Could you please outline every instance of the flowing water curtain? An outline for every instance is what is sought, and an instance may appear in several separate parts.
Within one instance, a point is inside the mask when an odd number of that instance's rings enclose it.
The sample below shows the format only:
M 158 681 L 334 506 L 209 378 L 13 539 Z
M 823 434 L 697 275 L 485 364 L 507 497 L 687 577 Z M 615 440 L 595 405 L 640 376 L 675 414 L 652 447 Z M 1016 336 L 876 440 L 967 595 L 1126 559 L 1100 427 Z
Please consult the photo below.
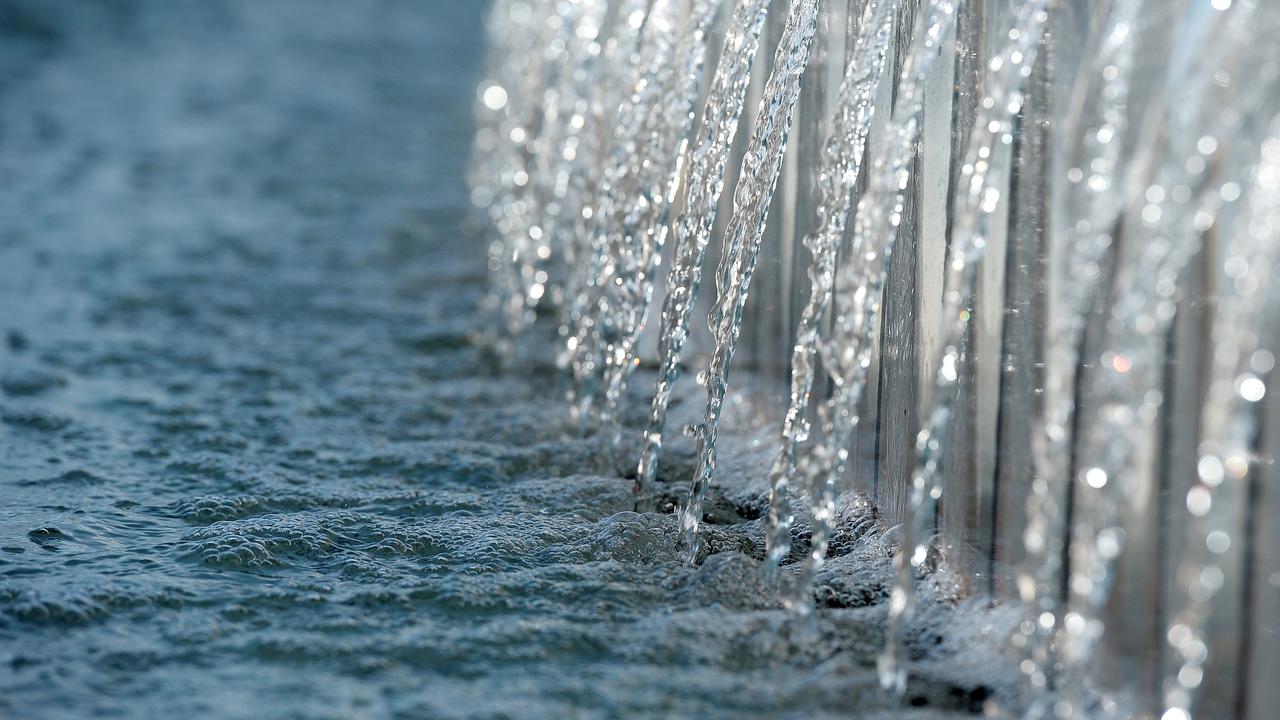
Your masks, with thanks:
M 975 290 L 987 239 L 991 236 L 1002 193 L 1010 177 L 1014 122 L 1022 108 L 1024 87 L 1034 65 L 1048 17 L 1049 0 L 1029 0 L 1015 5 L 1008 20 L 1004 49 L 990 61 L 982 84 L 985 94 L 980 104 L 960 177 L 960 186 L 952 189 L 958 211 L 949 252 L 941 318 L 943 340 L 934 387 L 923 401 L 930 409 L 927 421 L 917 437 L 915 465 L 897 562 L 897 575 L 891 597 L 886 646 L 880 662 L 882 684 L 900 693 L 905 690 L 903 630 L 914 608 L 915 573 L 923 567 L 933 542 L 927 531 L 934 518 L 934 506 L 942 494 L 940 459 L 943 452 L 968 452 L 968 448 L 946 445 L 946 431 L 954 411 L 961 344 L 968 334 L 971 314 L 967 305 Z
M 504 84 L 512 73 L 510 66 L 512 60 L 507 47 L 513 32 L 511 7 L 516 0 L 496 0 L 486 20 L 486 33 L 489 43 L 486 55 L 484 79 L 478 85 L 473 110 L 475 129 L 467 178 L 472 206 L 492 213 L 498 192 L 499 176 L 495 161 L 500 127 L 509 102 L 508 91 Z M 502 251 L 491 247 L 490 252 L 502 257 Z M 491 262 L 488 269 L 496 273 L 497 266 Z
M 1079 444 L 1079 473 L 1075 485 L 1077 512 L 1071 531 L 1071 559 L 1068 610 L 1057 629 L 1068 669 L 1075 697 L 1065 696 L 1058 702 L 1074 702 L 1087 712 L 1089 697 L 1081 686 L 1092 658 L 1089 646 L 1103 631 L 1101 611 L 1111 588 L 1114 561 L 1126 544 L 1122 508 L 1153 483 L 1154 422 L 1161 410 L 1160 374 L 1163 364 L 1163 338 L 1173 316 L 1181 275 L 1226 204 L 1236 202 L 1249 164 L 1232 160 L 1227 148 L 1255 159 L 1261 140 L 1244 121 L 1264 107 L 1268 115 L 1276 110 L 1276 63 L 1256 50 L 1268 27 L 1275 33 L 1274 12 L 1254 0 L 1236 0 L 1229 9 L 1206 3 L 1189 14 L 1188 24 L 1197 24 L 1204 42 L 1185 72 L 1176 72 L 1178 91 L 1169 93 L 1163 130 L 1148 156 L 1156 158 L 1151 175 L 1129 194 L 1134 201 L 1123 220 L 1111 305 L 1097 370 L 1089 375 L 1085 395 L 1094 409 Z M 1175 714 L 1190 707 L 1175 690 L 1189 679 L 1185 676 L 1166 689 L 1166 703 Z M 1222 78 L 1236 79 L 1228 111 L 1223 112 Z M 1193 525 L 1197 516 L 1194 502 L 1188 503 Z M 1173 638 L 1180 635 L 1170 627 L 1175 651 L 1184 652 Z M 1187 558 L 1197 558 L 1195 548 L 1189 547 Z M 1187 660 L 1198 667 L 1203 657 Z
M 956 4 L 950 0 L 931 0 L 916 18 L 897 84 L 896 99 L 885 132 L 885 140 L 876 155 L 867 190 L 858 201 L 851 249 L 838 270 L 834 283 L 834 320 L 830 337 L 820 347 L 822 362 L 835 388 L 821 409 L 822 439 L 807 449 L 808 458 L 802 460 L 814 477 L 813 483 L 820 495 L 829 494 L 845 471 L 858 421 L 858 403 L 865 388 L 872 356 L 872 339 L 878 319 L 887 272 L 885 263 L 892 250 L 904 208 L 904 195 L 916 157 L 920 126 L 924 111 L 923 86 L 942 43 L 955 23 Z M 810 578 L 823 559 L 824 547 L 810 554 L 803 573 Z M 816 520 L 815 535 L 827 536 L 833 515 L 824 511 Z
M 649 0 L 609 0 L 594 62 L 589 63 L 590 72 L 581 78 L 587 91 L 583 93 L 579 111 L 569 121 L 577 136 L 566 138 L 563 157 L 566 163 L 560 170 L 565 174 L 556 180 L 563 185 L 563 198 L 554 239 L 560 250 L 559 261 L 565 274 L 562 287 L 555 288 L 560 306 L 561 335 L 566 334 L 565 322 L 571 311 L 576 281 L 581 280 L 581 273 L 573 272 L 587 256 L 590 240 L 589 229 L 599 184 L 611 146 L 616 115 L 629 90 L 637 48 L 649 4 Z
M 725 233 L 724 251 L 717 272 L 717 300 L 709 316 L 709 326 L 716 341 L 706 376 L 707 398 L 704 420 L 697 430 L 699 460 L 686 501 L 679 512 L 682 537 L 689 563 L 695 561 L 699 550 L 698 534 L 705 491 L 715 471 L 718 425 L 727 389 L 728 372 L 741 330 L 743 309 L 756 263 L 763 232 L 788 140 L 801 83 L 816 31 L 820 0 L 793 0 L 756 119 L 755 129 L 744 156 L 742 170 L 734 195 L 734 209 Z
M 498 217 L 496 201 L 501 192 L 501 166 L 499 162 L 499 144 L 503 142 L 500 133 L 510 100 L 509 93 L 515 89 L 509 78 L 517 74 L 508 48 L 514 40 L 515 24 L 512 8 L 518 0 L 496 0 L 486 20 L 486 31 L 489 41 L 484 78 L 477 87 L 477 97 L 474 107 L 475 129 L 468 172 L 468 183 L 472 205 L 485 213 L 490 222 L 496 227 Z M 485 313 L 498 319 L 506 302 L 498 283 L 498 272 L 506 254 L 505 238 L 499 235 L 490 242 L 487 249 L 488 288 L 481 302 Z M 490 345 L 497 343 L 499 331 L 485 333 L 482 343 Z
M 1215 349 L 1206 400 L 1203 408 L 1197 472 L 1199 481 L 1185 497 L 1192 520 L 1179 577 L 1184 581 L 1184 604 L 1166 635 L 1178 658 L 1174 671 L 1165 680 L 1165 719 L 1178 720 L 1194 716 L 1196 692 L 1204 678 L 1204 664 L 1212 659 L 1205 624 L 1213 609 L 1213 599 L 1225 579 L 1218 561 L 1235 544 L 1250 542 L 1251 538 L 1232 534 L 1233 514 L 1250 511 L 1244 487 L 1259 470 L 1258 444 L 1260 403 L 1272 389 L 1265 380 L 1273 369 L 1278 348 L 1274 334 L 1274 319 L 1280 312 L 1280 292 L 1274 284 L 1280 265 L 1280 248 L 1275 240 L 1280 232 L 1280 116 L 1271 122 L 1248 193 L 1247 210 L 1228 243 L 1219 266 L 1226 290 L 1215 308 L 1212 337 Z
M 834 281 L 835 321 L 831 337 L 820 348 L 824 367 L 835 384 L 834 392 L 822 408 L 823 439 L 817 446 L 808 448 L 805 464 L 811 469 L 815 516 L 814 538 L 794 594 L 799 609 L 806 610 L 811 602 L 807 595 L 812 576 L 824 560 L 827 540 L 834 520 L 833 488 L 844 469 L 857 420 L 856 409 L 870 359 L 869 334 L 873 331 L 884 281 L 883 260 L 892 247 L 902 210 L 902 196 L 915 155 L 920 121 L 923 112 L 922 85 L 954 20 L 955 4 L 947 0 L 933 0 L 917 18 L 898 81 L 897 98 L 885 132 L 887 140 L 877 154 L 869 190 L 858 200 L 852 251 L 841 266 Z M 780 541 L 790 514 L 780 493 L 773 494 L 777 509 L 771 509 L 771 555 L 779 562 L 785 541 Z M 781 473 L 785 473 L 792 460 L 781 455 Z M 864 25 L 864 32 L 870 32 L 875 22 Z M 774 481 L 784 480 L 786 475 L 774 475 Z M 801 343 L 816 340 L 805 336 Z M 798 354 L 807 352 L 800 346 Z
M 575 214 L 581 210 L 580 188 L 571 181 L 597 148 L 593 140 L 602 124 L 599 107 L 611 105 L 611 98 L 597 87 L 614 88 L 617 84 L 597 81 L 602 74 L 608 79 L 610 67 L 625 67 L 631 43 L 629 28 L 642 18 L 646 0 L 503 0 L 491 9 L 489 33 L 495 56 L 495 80 L 483 83 L 481 98 L 484 107 L 477 136 L 477 150 L 484 148 L 491 161 L 478 164 L 473 174 L 486 176 L 473 181 L 473 200 L 489 205 L 491 218 L 501 237 L 490 246 L 491 293 L 487 304 L 498 311 L 504 330 L 494 344 L 500 355 L 511 357 L 518 337 L 535 316 L 534 310 L 551 287 L 556 301 L 563 303 L 563 282 L 551 284 L 555 266 L 548 262 L 555 249 L 566 259 L 572 259 Z M 601 48 L 602 26 L 610 15 L 618 20 L 610 24 L 609 41 Z M 491 115 L 499 117 L 490 133 Z
M 606 161 L 603 191 L 593 210 L 587 275 L 575 303 L 575 332 L 569 342 L 573 345 L 575 394 L 585 420 L 587 411 L 608 413 L 598 396 L 602 389 L 599 383 L 613 347 L 607 320 L 615 293 L 613 285 L 621 281 L 620 270 L 637 239 L 644 220 L 640 215 L 652 184 L 660 183 L 658 167 L 665 165 L 662 155 L 661 102 L 673 100 L 670 93 L 675 82 L 674 67 L 681 0 L 655 0 L 649 8 L 641 35 L 635 74 L 615 125 L 612 151 Z
M 781 446 L 770 471 L 770 510 L 766 529 L 767 571 L 772 574 L 790 551 L 792 517 L 787 490 L 795 476 L 797 447 L 807 440 L 811 422 L 806 415 L 815 377 L 815 361 L 820 339 L 820 322 L 830 303 L 837 253 L 845 232 L 875 111 L 875 98 L 882 79 L 894 22 L 900 3 L 895 0 L 868 0 L 864 7 L 846 69 L 832 123 L 834 130 L 824 143 L 817 175 L 821 198 L 817 209 L 819 226 L 802 241 L 812 257 L 808 273 L 812 290 L 799 320 L 792 360 L 789 408 L 783 422 Z M 814 515 L 829 525 L 835 502 L 826 487 L 813 491 Z M 805 612 L 811 605 L 807 584 L 802 581 L 788 602 Z M 825 550 L 825 536 L 815 536 L 812 552 L 820 553 Z
M 577 97 L 577 74 L 581 64 L 593 64 L 592 53 L 606 6 L 602 0 L 558 0 L 554 5 L 554 12 L 546 21 L 547 35 L 539 42 L 542 71 L 530 97 L 535 99 L 525 128 L 527 132 L 524 191 L 519 205 L 521 216 L 512 239 L 512 257 L 516 296 L 510 299 L 513 314 L 509 331 L 516 338 L 536 316 L 536 308 L 543 300 L 549 281 L 545 266 L 552 250 L 549 222 L 559 211 L 554 192 L 559 162 L 563 155 L 564 136 L 574 128 L 565 120 L 574 113 Z
M 1187 548 L 1176 580 L 1182 605 L 1164 633 L 1174 660 L 1164 685 L 1165 720 L 1200 718 L 1197 693 L 1211 663 L 1208 622 L 1228 567 L 1220 557 L 1246 539 L 1232 534 L 1254 470 L 1258 410 L 1275 357 L 1263 328 L 1280 295 L 1268 289 L 1277 259 L 1273 233 L 1280 218 L 1280 125 L 1258 122 L 1280 111 L 1280 69 L 1267 41 L 1280 30 L 1280 9 L 1264 0 L 1193 0 L 1171 45 L 1169 83 L 1154 91 L 1153 111 L 1129 101 L 1142 80 L 1135 29 L 1170 10 L 1157 0 L 1113 0 L 1062 131 L 1069 148 L 1061 177 L 1055 176 L 1050 248 L 1045 403 L 1033 426 L 1034 466 L 1018 589 L 1029 614 L 1014 637 L 1030 692 L 1027 716 L 1091 717 L 1103 704 L 1094 674 L 1116 559 L 1125 546 L 1125 508 L 1152 483 L 1155 420 L 1163 413 L 1160 381 L 1166 333 L 1183 272 L 1219 219 L 1239 216 L 1218 263 L 1223 289 L 1214 307 L 1211 381 L 1200 416 L 1197 479 L 1185 499 Z M 472 199 L 490 206 L 503 241 L 496 244 L 508 326 L 527 321 L 540 264 L 562 236 L 568 268 L 565 325 L 583 400 L 598 397 L 603 376 L 607 419 L 625 384 L 668 219 L 678 188 L 683 195 L 659 342 L 661 367 L 637 477 L 637 505 L 648 507 L 671 389 L 765 13 L 766 0 L 738 0 L 693 144 L 685 149 L 706 35 L 697 8 L 711 14 L 713 0 L 619 0 L 577 0 L 570 9 L 588 28 L 566 34 L 567 5 L 498 0 L 490 32 L 506 48 L 553 48 L 532 60 L 495 52 L 480 97 Z M 767 560 L 774 567 L 790 550 L 790 514 L 785 490 L 798 476 L 811 480 L 815 535 L 794 597 L 808 610 L 811 576 L 823 561 L 834 512 L 833 491 L 847 461 L 884 292 L 885 266 L 897 237 L 923 113 L 920 84 L 955 18 L 958 1 L 932 0 L 918 18 L 903 65 L 885 144 L 875 156 L 869 189 L 858 201 L 850 256 L 835 265 L 836 250 L 852 199 L 895 0 L 868 0 L 820 167 L 820 227 L 804 241 L 813 256 L 810 294 L 793 350 L 792 402 L 773 469 Z M 925 534 L 940 492 L 938 454 L 967 451 L 945 437 L 977 273 L 1011 160 L 1006 148 L 1027 70 L 1033 65 L 1048 0 L 1015 3 L 1007 44 L 988 68 L 962 171 L 951 189 L 957 209 L 941 318 L 944 339 L 925 427 L 920 436 L 880 678 L 899 692 L 905 681 L 901 634 L 913 607 L 915 574 L 932 548 Z M 706 422 L 699 428 L 699 465 L 679 521 L 693 561 L 703 493 L 715 470 L 717 425 L 749 287 L 821 1 L 793 0 L 742 169 L 717 280 L 718 298 L 708 321 L 717 341 L 707 378 Z M 835 391 L 819 410 L 820 442 L 806 448 L 816 346 Z M 817 323 L 827 302 L 835 307 L 831 337 L 820 338 Z M 681 1 L 693 22 L 671 31 Z M 1096 337 L 1088 317 L 1105 312 Z
M 1184 498 L 1189 520 L 1186 541 L 1176 574 L 1183 603 L 1164 634 L 1175 659 L 1164 681 L 1164 717 L 1170 720 L 1214 716 L 1198 706 L 1198 696 L 1211 662 L 1235 658 L 1215 658 L 1207 626 L 1213 614 L 1229 609 L 1214 601 L 1228 579 L 1227 552 L 1250 538 L 1236 533 L 1238 516 L 1250 511 L 1246 488 L 1258 466 L 1259 404 L 1270 389 L 1264 379 L 1274 365 L 1275 338 L 1264 335 L 1280 306 L 1280 296 L 1271 285 L 1277 267 L 1276 233 L 1280 219 L 1280 123 L 1273 120 L 1250 185 L 1246 212 L 1230 237 L 1216 269 L 1225 286 L 1213 310 L 1213 349 L 1209 382 L 1202 411 L 1195 484 Z
M 1083 344 L 1090 314 L 1098 310 L 1097 298 L 1107 296 L 1101 284 L 1108 279 L 1109 254 L 1114 248 L 1120 218 L 1127 205 L 1128 170 L 1142 171 L 1142 165 L 1133 165 L 1129 128 L 1141 125 L 1140 108 L 1130 108 L 1139 31 L 1166 10 L 1164 4 L 1150 0 L 1117 0 L 1087 80 L 1092 84 L 1082 112 L 1087 120 L 1073 134 L 1077 155 L 1067 171 L 1058 216 L 1076 220 L 1061 227 L 1051 265 L 1050 292 L 1054 310 L 1046 339 L 1049 404 L 1035 434 L 1037 475 L 1028 507 L 1029 521 L 1025 537 L 1027 564 L 1022 571 L 1020 589 L 1028 613 L 1012 643 L 1021 651 L 1029 705 L 1026 714 L 1035 718 L 1060 707 L 1062 713 L 1083 713 L 1092 692 L 1090 675 L 1099 639 L 1096 627 L 1111 584 L 1091 577 L 1099 560 L 1109 561 L 1115 551 L 1113 531 L 1096 533 L 1090 513 L 1083 513 L 1074 528 L 1067 529 L 1061 498 L 1072 491 L 1073 448 L 1076 411 L 1075 383 L 1084 381 Z M 1062 572 L 1069 573 L 1065 613 L 1059 605 Z M 1062 568 L 1064 540 L 1071 534 L 1071 567 Z M 1056 697 L 1044 694 L 1056 667 Z M 1083 479 L 1094 486 L 1103 479 L 1097 472 Z
M 1206 663 L 1233 659 L 1212 657 L 1207 629 L 1216 594 L 1224 584 L 1224 556 L 1233 541 L 1246 542 L 1247 538 L 1231 535 L 1234 516 L 1248 511 L 1246 491 L 1256 418 L 1251 404 L 1263 399 L 1265 384 L 1245 370 L 1260 335 L 1269 328 L 1256 283 L 1269 277 L 1275 251 L 1276 236 L 1264 234 L 1274 217 L 1274 191 L 1266 186 L 1274 172 L 1275 135 L 1266 135 L 1267 126 L 1256 118 L 1273 118 L 1280 109 L 1280 60 L 1267 44 L 1280 30 L 1280 7 L 1264 0 L 1236 0 L 1229 9 L 1216 2 L 1205 13 L 1227 14 L 1227 28 L 1211 41 L 1226 45 L 1228 54 L 1214 74 L 1207 130 L 1194 139 L 1196 154 L 1188 153 L 1180 186 L 1160 177 L 1150 187 L 1141 215 L 1143 222 L 1170 237 L 1169 248 L 1156 267 L 1150 252 L 1140 261 L 1145 268 L 1159 267 L 1163 277 L 1175 277 L 1201 243 L 1201 235 L 1239 198 L 1250 179 L 1249 166 L 1253 163 L 1252 221 L 1230 235 L 1220 266 L 1223 287 L 1214 312 L 1213 349 L 1209 391 L 1203 406 L 1195 483 L 1186 494 L 1187 538 L 1175 577 L 1181 596 L 1180 605 L 1165 634 L 1175 662 L 1164 682 L 1165 720 L 1210 716 L 1196 706 Z M 1183 213 L 1171 212 L 1184 186 L 1193 189 L 1193 201 Z M 1156 187 L 1167 190 L 1163 204 L 1150 197 Z M 1119 358 L 1125 347 L 1116 343 L 1107 351 Z M 1213 178 L 1197 187 L 1200 164 L 1203 175 Z M 1186 231 L 1187 219 L 1196 233 Z
M 689 167 L 680 214 L 675 224 L 672 258 L 660 320 L 658 339 L 659 370 L 652 400 L 648 424 L 645 430 L 635 486 L 636 508 L 642 510 L 651 509 L 654 484 L 672 388 L 678 377 L 681 351 L 688 334 L 689 317 L 698 294 L 704 259 L 725 180 L 725 173 L 741 115 L 752 68 L 759 46 L 759 40 L 771 0 L 737 0 L 699 123 L 699 131 L 688 158 Z
M 486 21 L 486 32 L 489 42 L 485 64 L 485 77 L 478 85 L 473 110 L 475 130 L 467 173 L 467 185 L 472 206 L 492 222 L 492 210 L 498 190 L 496 180 L 498 174 L 494 160 L 502 116 L 508 102 L 507 91 L 501 83 L 505 66 L 506 54 L 498 41 L 505 31 L 511 0 L 498 0 L 491 9 Z M 499 264 L 504 256 L 504 243 L 500 237 L 491 237 L 486 250 L 487 287 L 479 303 L 481 316 L 498 318 L 503 301 L 495 280 Z M 473 340 L 481 347 L 495 347 L 500 340 L 501 332 L 495 323 L 486 323 L 474 335 Z

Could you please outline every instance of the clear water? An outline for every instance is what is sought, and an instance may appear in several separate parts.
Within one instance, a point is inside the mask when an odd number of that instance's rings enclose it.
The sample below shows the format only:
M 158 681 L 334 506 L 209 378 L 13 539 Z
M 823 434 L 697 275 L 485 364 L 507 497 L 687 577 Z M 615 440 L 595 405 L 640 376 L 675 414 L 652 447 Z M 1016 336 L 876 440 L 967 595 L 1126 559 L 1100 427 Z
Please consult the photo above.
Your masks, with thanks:
M 838 527 L 816 588 L 819 632 L 792 641 L 794 621 L 761 586 L 769 448 L 758 458 L 737 447 L 721 469 L 755 481 L 709 491 L 703 534 L 709 554 L 697 568 L 682 563 L 671 505 L 695 469 L 691 445 L 671 441 L 654 492 L 666 514 L 632 514 L 631 479 L 590 475 L 597 444 L 577 438 L 553 384 L 552 351 L 508 376 L 469 344 L 483 283 L 485 241 L 468 214 L 464 183 L 483 28 L 480 4 L 402 0 L 165 0 L 64 4 L 28 0 L 0 3 L 0 250 L 0 451 L 0 717 L 606 717 L 627 716 L 937 718 L 968 714 L 1016 674 L 998 658 L 975 658 L 975 637 L 1003 637 L 997 618 L 938 604 L 906 634 L 913 667 L 905 706 L 877 692 L 875 668 L 893 570 L 888 546 Z M 800 513 L 795 534 L 803 542 L 809 518 Z
M 536 343 L 558 343 L 580 433 L 613 441 L 598 456 L 582 455 L 574 467 L 625 467 L 642 406 L 651 407 L 636 476 L 636 509 L 672 508 L 671 478 L 693 475 L 679 519 L 688 564 L 710 566 L 728 550 L 758 561 L 762 482 L 769 490 L 764 591 L 742 586 L 796 611 L 773 647 L 770 683 L 784 678 L 795 647 L 822 648 L 845 637 L 827 627 L 828 551 L 857 582 L 877 585 L 859 604 L 882 607 L 884 549 L 899 547 L 880 664 L 881 685 L 911 701 L 935 654 L 923 649 L 921 627 L 938 619 L 937 595 L 984 598 L 996 608 L 967 615 L 987 638 L 972 650 L 1005 644 L 1023 697 L 982 710 L 1029 718 L 1267 715 L 1266 644 L 1277 611 L 1258 579 L 1280 577 L 1256 550 L 1271 513 L 1261 488 L 1276 445 L 1265 388 L 1275 363 L 1268 317 L 1275 197 L 1273 120 L 1280 67 L 1264 40 L 1280 30 L 1278 6 L 1250 0 L 965 3 L 961 0 L 866 3 L 777 2 L 763 34 L 774 63 L 751 72 L 765 2 L 737 0 L 707 90 L 690 71 L 676 85 L 673 48 L 702 49 L 704 24 L 691 21 L 672 33 L 677 0 L 614 0 L 610 40 L 575 51 L 556 38 L 592 0 L 503 0 L 494 7 L 488 80 L 510 107 L 502 118 L 482 113 L 477 148 L 472 200 L 491 214 L 494 306 L 506 305 L 508 334 L 492 345 L 539 352 Z M 540 185 L 562 177 L 527 161 L 558 145 L 555 117 L 571 110 L 584 121 L 584 151 L 562 154 L 576 180 L 563 183 L 574 231 L 546 239 Z M 670 213 L 677 215 L 652 395 L 626 394 L 641 337 Z M 713 348 L 695 387 L 675 388 L 708 247 L 720 256 L 708 322 Z M 744 434 L 733 407 L 784 403 L 785 354 L 791 357 L 790 407 L 779 433 Z M 697 467 L 664 436 L 669 408 L 696 440 Z M 571 95 L 591 102 L 564 102 L 561 78 L 579 65 L 599 71 Z M 764 385 L 728 374 L 743 334 L 747 367 Z M 557 308 L 560 338 L 525 329 Z M 897 81 L 877 93 L 875 75 L 890 56 Z M 680 702 L 712 697 L 693 676 Z M 1001 604 L 1022 617 L 1002 633 L 996 627 Z M 705 17 L 712 0 L 684 0 L 690 18 Z M 827 65 L 850 60 L 840 93 Z M 755 110 L 740 140 L 733 135 L 747 105 Z M 664 537 L 648 556 L 665 563 L 670 538 Z M 703 415 L 678 404 L 706 393 Z M 673 204 L 685 165 L 690 176 L 681 202 Z M 762 287 L 746 298 L 759 261 Z M 986 665 L 969 655 L 951 669 Z

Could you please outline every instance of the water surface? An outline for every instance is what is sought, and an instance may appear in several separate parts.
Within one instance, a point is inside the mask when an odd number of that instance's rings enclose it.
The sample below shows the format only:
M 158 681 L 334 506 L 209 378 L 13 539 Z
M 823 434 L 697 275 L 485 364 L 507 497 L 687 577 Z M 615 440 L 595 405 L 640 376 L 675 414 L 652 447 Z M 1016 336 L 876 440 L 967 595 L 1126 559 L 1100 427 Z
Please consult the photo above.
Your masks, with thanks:
M 521 367 L 506 376 L 468 343 L 483 279 L 484 236 L 468 210 L 462 181 L 471 134 L 470 111 L 482 48 L 480 3 L 413 0 L 121 0 L 81 4 L 9 0 L 0 3 L 0 508 L 0 717 L 672 717 L 949 717 L 979 706 L 989 689 L 960 639 L 943 639 L 944 608 L 911 637 L 920 663 L 904 709 L 873 688 L 891 561 L 880 543 L 842 530 L 817 591 L 822 607 L 814 627 L 794 627 L 758 583 L 765 485 L 745 452 L 722 473 L 737 489 L 713 488 L 707 512 L 711 554 L 696 568 L 679 562 L 672 516 L 631 514 L 630 479 L 602 470 L 595 444 L 573 437 L 547 367 Z M 669 500 L 692 473 L 692 459 L 677 449 L 660 478 Z

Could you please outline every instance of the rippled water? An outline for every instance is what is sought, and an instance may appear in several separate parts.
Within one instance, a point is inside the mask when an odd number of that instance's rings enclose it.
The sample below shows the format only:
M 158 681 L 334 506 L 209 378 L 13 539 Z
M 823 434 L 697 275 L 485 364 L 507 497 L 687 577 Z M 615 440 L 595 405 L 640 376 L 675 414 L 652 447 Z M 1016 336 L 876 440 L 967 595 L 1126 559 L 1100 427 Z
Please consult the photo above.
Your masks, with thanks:
M 630 716 L 934 718 L 968 713 L 1013 673 L 973 644 L 1000 631 L 936 601 L 907 638 L 917 659 L 905 709 L 875 690 L 874 657 L 881 641 L 892 561 L 880 540 L 854 533 L 857 518 L 844 517 L 818 583 L 816 627 L 794 627 L 760 583 L 768 453 L 731 436 L 707 509 L 709 555 L 695 568 L 680 563 L 672 515 L 631 513 L 630 479 L 599 472 L 598 445 L 575 438 L 554 387 L 551 359 L 504 377 L 467 342 L 483 281 L 484 239 L 469 221 L 463 184 L 483 9 L 478 3 L 411 0 L 170 0 L 67 3 L 7 0 L 0 13 L 0 400 L 0 717 L 156 716 L 186 713 L 199 717 L 596 717 Z M 667 509 L 693 469 L 692 447 L 676 443 L 658 488 Z M 800 517 L 792 565 L 805 551 L 807 519 Z M 636 402 L 629 423 L 642 423 L 645 405 Z

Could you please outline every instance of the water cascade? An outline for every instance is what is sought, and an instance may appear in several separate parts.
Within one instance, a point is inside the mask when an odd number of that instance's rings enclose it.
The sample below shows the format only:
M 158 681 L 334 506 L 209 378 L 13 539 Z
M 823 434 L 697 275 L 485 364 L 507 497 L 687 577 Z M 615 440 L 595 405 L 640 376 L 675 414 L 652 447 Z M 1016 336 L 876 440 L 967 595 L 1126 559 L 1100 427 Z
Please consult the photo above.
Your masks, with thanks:
M 841 521 L 897 550 L 879 676 L 887 692 L 906 693 L 918 594 L 1011 609 L 1018 618 L 998 641 L 1020 671 L 1020 692 L 990 710 L 1016 717 L 1270 718 L 1280 693 L 1268 676 L 1280 661 L 1280 494 L 1273 457 L 1280 444 L 1280 401 L 1272 391 L 1280 294 L 1270 287 L 1280 253 L 1280 58 L 1268 49 L 1280 26 L 1280 4 L 1252 0 L 494 0 L 488 76 L 479 89 L 471 197 L 492 222 L 489 346 L 502 358 L 524 357 L 553 342 L 578 432 L 595 432 L 607 457 L 635 470 L 636 510 L 655 509 L 671 411 L 687 364 L 701 369 L 702 418 L 689 424 L 697 459 L 677 507 L 684 556 L 690 564 L 703 558 L 704 499 L 710 485 L 748 482 L 722 474 L 723 436 L 772 427 L 764 485 L 768 495 L 763 573 L 798 619 L 816 612 L 811 587 Z M 713 293 L 700 293 L 706 265 L 718 258 Z

